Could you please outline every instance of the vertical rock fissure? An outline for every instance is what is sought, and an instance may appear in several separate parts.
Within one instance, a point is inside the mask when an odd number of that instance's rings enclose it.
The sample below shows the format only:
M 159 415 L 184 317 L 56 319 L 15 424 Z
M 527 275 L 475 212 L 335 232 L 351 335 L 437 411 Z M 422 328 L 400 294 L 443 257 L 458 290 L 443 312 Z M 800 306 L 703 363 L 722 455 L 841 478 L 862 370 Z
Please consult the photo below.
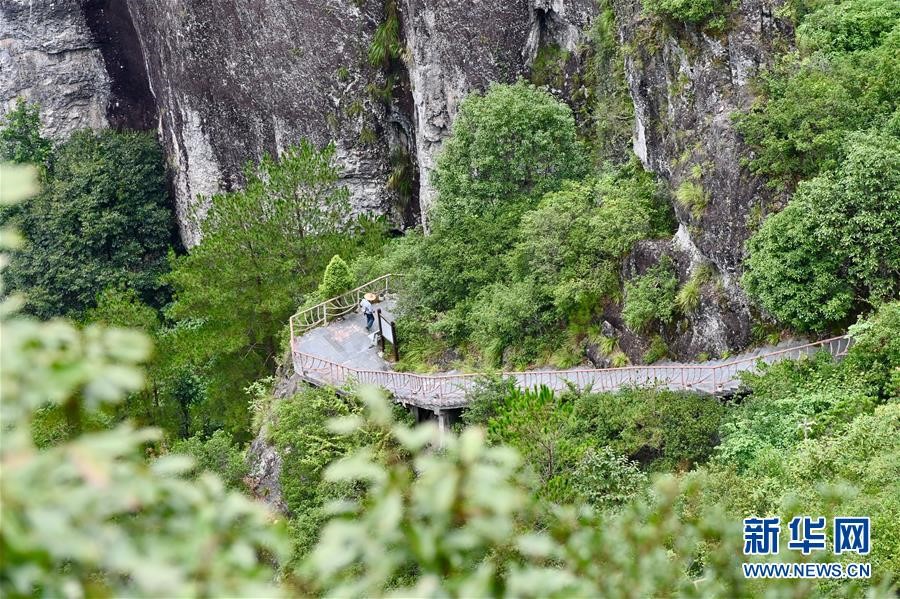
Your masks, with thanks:
M 157 123 L 157 108 L 149 84 L 142 47 L 131 18 L 127 3 L 119 0 L 81 0 L 81 6 L 87 26 L 99 47 L 110 81 L 111 96 L 107 108 L 107 118 L 111 126 L 120 129 L 149 130 L 155 128 Z
M 413 227 L 421 222 L 421 208 L 419 196 L 420 172 L 417 157 L 417 148 L 415 118 L 415 108 L 409 71 L 403 59 L 406 54 L 407 43 L 404 25 L 404 16 L 400 7 L 394 4 L 395 17 L 398 21 L 398 36 L 397 43 L 400 50 L 396 55 L 391 55 L 384 68 L 385 75 L 388 81 L 394 82 L 390 101 L 387 106 L 388 142 L 390 153 L 390 171 L 386 184 L 396 195 L 400 203 L 399 207 L 404 227 Z M 385 17 L 388 18 L 386 2 Z

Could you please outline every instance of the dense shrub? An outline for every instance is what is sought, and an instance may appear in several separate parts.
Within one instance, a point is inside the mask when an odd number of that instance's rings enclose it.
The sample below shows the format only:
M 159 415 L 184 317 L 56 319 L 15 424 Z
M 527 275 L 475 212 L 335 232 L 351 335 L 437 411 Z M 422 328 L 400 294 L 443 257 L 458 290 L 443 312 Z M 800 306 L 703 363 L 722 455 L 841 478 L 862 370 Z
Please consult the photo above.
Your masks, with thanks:
M 738 129 L 755 151 L 749 162 L 753 170 L 768 177 L 773 185 L 792 187 L 799 180 L 839 166 L 844 156 L 846 138 L 851 132 L 882 126 L 897 109 L 900 96 L 900 65 L 896 59 L 900 46 L 900 23 L 895 2 L 891 0 L 851 0 L 835 3 L 824 3 L 814 12 L 804 16 L 798 30 L 798 41 L 801 51 L 786 55 L 780 64 L 762 79 L 762 99 L 750 112 L 738 118 Z
M 168 295 L 158 278 L 167 271 L 166 255 L 173 237 L 173 215 L 169 204 L 161 149 L 153 136 L 145 133 L 123 133 L 106 130 L 77 132 L 57 149 L 52 172 L 46 177 L 44 189 L 39 195 L 23 205 L 15 220 L 26 240 L 26 245 L 14 254 L 5 274 L 10 288 L 26 294 L 28 311 L 40 316 L 77 315 L 95 305 L 98 293 L 109 287 L 133 288 L 148 303 L 161 307 Z
M 900 237 L 895 223 L 900 222 L 900 138 L 885 132 L 869 132 L 851 136 L 847 144 L 846 159 L 840 168 L 801 184 L 785 210 L 768 218 L 748 244 L 749 256 L 743 281 L 749 293 L 781 321 L 802 330 L 822 330 L 847 318 L 861 299 L 874 304 L 896 297 L 900 289 Z
M 355 278 L 348 265 L 339 255 L 334 255 L 326 267 L 324 272 L 322 281 L 318 289 L 319 295 L 322 299 L 329 299 L 337 296 L 349 290 L 355 286 Z
M 675 305 L 678 288 L 678 281 L 670 258 L 664 256 L 656 265 L 650 268 L 643 274 L 626 284 L 625 301 L 622 313 L 625 322 L 633 331 L 646 332 L 655 324 L 668 324 L 673 320 L 675 313 Z
M 29 104 L 21 97 L 17 99 L 15 108 L 5 115 L 0 123 L 0 161 L 6 161 L 16 163 L 26 163 L 38 165 L 48 165 L 52 155 L 52 143 L 41 135 L 40 129 L 39 106 L 35 104 Z
M 593 443 L 610 446 L 613 451 L 630 458 L 653 470 L 670 469 L 684 470 L 704 461 L 711 453 L 718 440 L 718 432 L 725 409 L 715 397 L 694 393 L 636 389 L 611 393 L 585 393 L 576 399 L 574 417 L 577 423 L 576 438 L 591 439 Z
M 706 20 L 721 10 L 724 3 L 720 0 L 644 0 L 643 4 L 648 11 L 681 21 L 692 23 L 699 23 Z
M 869 49 L 878 46 L 885 41 L 885 37 L 900 24 L 900 6 L 896 2 L 881 0 L 845 0 L 839 3 L 839 8 L 828 5 L 806 16 L 797 31 L 798 42 L 805 51 L 819 50 L 831 53 L 843 53 Z
M 175 442 L 172 447 L 173 452 L 189 455 L 195 460 L 195 467 L 198 472 L 208 471 L 217 474 L 229 488 L 239 490 L 244 488 L 243 478 L 248 474 L 248 467 L 244 450 L 240 445 L 234 444 L 230 437 L 220 429 L 207 438 L 196 435 L 187 439 Z

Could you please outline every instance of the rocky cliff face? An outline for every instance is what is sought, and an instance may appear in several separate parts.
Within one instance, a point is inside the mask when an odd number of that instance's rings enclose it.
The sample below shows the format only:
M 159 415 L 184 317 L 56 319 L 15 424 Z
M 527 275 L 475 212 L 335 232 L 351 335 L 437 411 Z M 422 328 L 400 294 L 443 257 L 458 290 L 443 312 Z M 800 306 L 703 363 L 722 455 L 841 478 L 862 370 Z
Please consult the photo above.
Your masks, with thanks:
M 429 180 L 441 142 L 447 137 L 461 101 L 474 90 L 485 90 L 491 82 L 511 82 L 528 74 L 532 61 L 541 46 L 555 46 L 574 51 L 583 31 L 596 11 L 593 0 L 519 0 L 507 2 L 472 2 L 468 0 L 404 0 L 403 8 L 405 37 L 409 50 L 406 57 L 412 92 L 416 135 L 416 156 L 420 174 L 420 203 L 425 214 L 435 198 Z
M 145 51 L 150 82 L 160 114 L 161 135 L 172 163 L 182 236 L 189 245 L 198 241 L 187 215 L 197 204 L 196 197 L 240 185 L 242 164 L 266 152 L 275 153 L 303 136 L 321 145 L 334 139 L 356 211 L 387 214 L 397 223 L 414 221 L 417 210 L 403 204 L 429 205 L 432 195 L 428 174 L 461 100 L 473 90 L 485 88 L 490 81 L 511 81 L 523 74 L 538 45 L 552 37 L 572 47 L 591 14 L 590 0 L 519 0 L 510 3 L 468 2 L 457 0 L 404 0 L 396 4 L 401 23 L 401 58 L 389 67 L 370 65 L 367 54 L 376 30 L 385 19 L 386 5 L 382 0 L 275 1 L 262 4 L 249 0 L 149 1 L 131 2 L 131 14 Z M 405 156 L 412 156 L 413 172 L 405 173 L 419 189 L 407 200 L 386 184 Z
M 87 127 L 98 128 L 108 125 L 107 109 L 111 96 L 111 84 L 99 46 L 92 33 L 78 0 L 60 0 L 56 2 L 35 2 L 27 0 L 1 0 L 0 5 L 0 104 L 6 109 L 14 107 L 17 96 L 41 103 L 45 134 L 58 139 L 66 136 L 74 130 Z
M 750 307 L 738 284 L 745 244 L 750 233 L 753 208 L 770 195 L 763 182 L 740 164 L 746 150 L 734 128 L 732 115 L 749 107 L 753 100 L 751 82 L 761 69 L 772 64 L 777 50 L 791 40 L 789 25 L 775 16 L 778 0 L 740 0 L 729 13 L 726 26 L 718 30 L 672 22 L 645 14 L 638 0 L 614 0 L 621 42 L 625 45 L 626 76 L 635 111 L 634 150 L 646 167 L 659 175 L 671 189 L 679 230 L 670 244 L 643 244 L 626 267 L 626 275 L 638 273 L 664 253 L 673 257 L 683 282 L 700 264 L 710 263 L 717 273 L 716 293 L 705 288 L 700 308 L 688 317 L 690 324 L 672 337 L 672 348 L 682 357 L 704 352 L 718 353 L 747 344 L 750 333 Z
M 41 102 L 48 132 L 56 138 L 84 126 L 157 127 L 170 163 L 182 236 L 188 246 L 199 240 L 190 214 L 205 207 L 198 197 L 240 186 L 243 163 L 276 152 L 304 137 L 322 145 L 334 140 L 356 211 L 388 215 L 399 227 L 416 222 L 434 201 L 429 178 L 463 97 L 494 82 L 509 82 L 528 74 L 543 48 L 577 57 L 588 27 L 600 10 L 593 0 L 511 0 L 507 2 L 448 0 L 137 0 L 59 0 L 52 2 L 0 0 L 0 101 L 9 107 L 17 94 Z M 679 229 L 671 244 L 643 244 L 627 263 L 623 274 L 634 277 L 663 253 L 673 256 L 683 282 L 704 262 L 716 267 L 717 289 L 668 341 L 682 356 L 703 351 L 722 351 L 745 344 L 749 335 L 749 305 L 736 284 L 755 203 L 765 200 L 769 191 L 741 165 L 742 146 L 730 116 L 752 103 L 751 78 L 772 62 L 776 47 L 791 37 L 789 27 L 774 15 L 779 0 L 741 0 L 732 6 L 724 28 L 683 24 L 647 14 L 639 0 L 610 0 L 624 54 L 627 85 L 634 107 L 634 150 L 646 167 L 658 174 L 672 192 Z M 369 50 L 377 30 L 391 12 L 399 17 L 398 56 L 381 64 L 371 65 Z M 579 64 L 569 59 L 558 94 L 565 99 Z M 601 94 L 604 73 L 594 73 Z M 401 192 L 400 176 L 411 191 Z
M 40 103 L 44 134 L 59 140 L 78 129 L 111 126 L 144 130 L 156 126 L 155 108 L 148 86 L 141 49 L 132 26 L 127 4 L 118 0 L 61 0 L 38 2 L 31 0 L 0 0 L 0 106 L 8 109 L 14 107 L 17 97 Z

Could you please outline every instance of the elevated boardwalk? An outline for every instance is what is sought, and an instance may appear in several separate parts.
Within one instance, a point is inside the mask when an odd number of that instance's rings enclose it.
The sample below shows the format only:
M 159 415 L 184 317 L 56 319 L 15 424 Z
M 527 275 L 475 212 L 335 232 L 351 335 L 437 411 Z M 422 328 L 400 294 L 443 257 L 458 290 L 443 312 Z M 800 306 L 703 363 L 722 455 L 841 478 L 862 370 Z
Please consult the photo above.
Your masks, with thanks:
M 376 293 L 381 300 L 378 307 L 390 313 L 393 309 L 398 275 L 385 275 L 342 295 L 297 313 L 290 319 L 292 359 L 295 372 L 311 384 L 341 387 L 363 383 L 382 387 L 403 403 L 437 412 L 464 407 L 467 393 L 483 374 L 419 374 L 396 372 L 382 359 L 364 329 L 366 319 L 355 311 L 364 293 Z M 601 369 L 538 370 L 519 372 L 503 372 L 502 376 L 513 377 L 520 388 L 531 388 L 542 384 L 559 392 L 571 387 L 598 391 L 612 391 L 628 387 L 654 387 L 675 390 L 690 390 L 725 395 L 739 388 L 739 373 L 756 370 L 762 363 L 773 363 L 786 359 L 796 359 L 825 350 L 837 358 L 845 355 L 850 343 L 849 336 L 840 336 L 811 343 L 787 342 L 775 347 L 746 353 L 727 360 L 710 361 L 698 364 L 672 363 Z

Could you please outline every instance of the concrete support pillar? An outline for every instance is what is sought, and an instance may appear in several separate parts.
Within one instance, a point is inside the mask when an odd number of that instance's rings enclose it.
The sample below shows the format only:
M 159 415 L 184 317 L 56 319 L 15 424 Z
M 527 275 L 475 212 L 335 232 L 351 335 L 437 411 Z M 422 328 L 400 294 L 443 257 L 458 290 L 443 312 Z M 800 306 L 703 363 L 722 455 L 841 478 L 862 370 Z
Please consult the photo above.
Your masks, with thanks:
M 443 447 L 445 443 L 445 438 L 450 429 L 450 413 L 444 410 L 434 410 L 438 425 L 439 433 L 439 447 Z

